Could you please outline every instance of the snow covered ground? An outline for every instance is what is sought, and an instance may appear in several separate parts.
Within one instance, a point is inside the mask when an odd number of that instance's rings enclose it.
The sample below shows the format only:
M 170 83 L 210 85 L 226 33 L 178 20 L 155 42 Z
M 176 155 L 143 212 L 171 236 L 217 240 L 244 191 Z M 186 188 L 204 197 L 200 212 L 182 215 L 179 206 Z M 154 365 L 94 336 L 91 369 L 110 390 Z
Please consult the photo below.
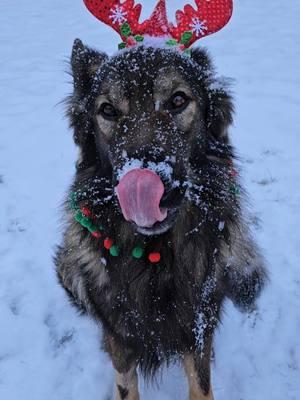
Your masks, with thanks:
M 110 53 L 114 52 L 119 39 L 113 32 L 88 14 L 80 0 L 44 0 L 18 1 L 0 0 L 0 83 L 1 97 L 0 120 L 0 400 L 109 400 L 112 388 L 112 371 L 109 360 L 99 349 L 99 330 L 89 319 L 78 316 L 68 303 L 65 295 L 56 282 L 52 259 L 53 250 L 61 236 L 58 206 L 74 172 L 75 151 L 60 102 L 71 89 L 65 63 L 75 37 Z M 228 303 L 223 323 L 215 339 L 215 359 L 213 377 L 216 400 L 295 400 L 300 398 L 300 277 L 299 273 L 300 251 L 300 156 L 300 90 L 299 1 L 265 0 L 236 0 L 234 16 L 230 24 L 221 32 L 201 42 L 210 48 L 220 73 L 234 78 L 237 110 L 232 136 L 244 163 L 244 179 L 252 198 L 256 237 L 264 248 L 271 274 L 271 283 L 260 300 L 258 312 L 250 316 L 241 314 Z M 174 368 L 164 373 L 161 389 L 142 387 L 143 399 L 178 400 L 186 399 L 186 385 L 180 369 Z M 145 15 L 154 6 L 155 0 L 146 0 Z M 183 1 L 170 1 L 170 12 Z

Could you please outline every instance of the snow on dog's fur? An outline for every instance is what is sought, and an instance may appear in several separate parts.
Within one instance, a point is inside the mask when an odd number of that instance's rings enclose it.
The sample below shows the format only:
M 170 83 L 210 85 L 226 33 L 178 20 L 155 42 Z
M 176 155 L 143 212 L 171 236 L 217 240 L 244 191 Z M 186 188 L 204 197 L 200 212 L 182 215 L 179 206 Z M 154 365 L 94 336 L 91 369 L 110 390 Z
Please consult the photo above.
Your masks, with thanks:
M 266 276 L 262 258 L 244 220 L 241 203 L 244 192 L 236 196 L 235 189 L 239 186 L 238 177 L 233 174 L 235 155 L 228 136 L 228 129 L 232 121 L 233 105 L 226 84 L 217 79 L 209 57 L 204 50 L 193 49 L 190 58 L 175 50 L 140 46 L 129 51 L 125 50 L 110 58 L 99 52 L 86 47 L 77 39 L 74 44 L 71 63 L 74 82 L 74 92 L 67 100 L 69 116 L 74 133 L 74 139 L 80 150 L 80 158 L 71 191 L 77 192 L 78 204 L 89 207 L 98 226 L 103 226 L 106 234 L 117 242 L 121 250 L 119 257 L 112 257 L 88 231 L 74 221 L 74 213 L 67 200 L 65 209 L 66 229 L 62 246 L 58 250 L 56 258 L 58 278 L 76 306 L 102 323 L 104 335 L 104 347 L 110 355 L 116 371 L 117 399 L 138 399 L 137 366 L 146 377 L 153 376 L 161 364 L 178 359 L 183 362 L 190 383 L 190 399 L 213 399 L 210 378 L 210 356 L 213 333 L 220 319 L 222 305 L 226 296 L 230 298 L 242 309 L 252 308 L 264 284 Z M 168 212 L 166 217 L 150 226 L 141 226 L 125 219 L 115 190 L 124 176 L 135 169 L 153 171 L 163 183 L 164 191 L 159 206 Z M 154 248 L 160 248 L 161 262 L 152 265 L 146 257 L 136 259 L 132 257 L 132 248 L 142 244 L 148 253 Z

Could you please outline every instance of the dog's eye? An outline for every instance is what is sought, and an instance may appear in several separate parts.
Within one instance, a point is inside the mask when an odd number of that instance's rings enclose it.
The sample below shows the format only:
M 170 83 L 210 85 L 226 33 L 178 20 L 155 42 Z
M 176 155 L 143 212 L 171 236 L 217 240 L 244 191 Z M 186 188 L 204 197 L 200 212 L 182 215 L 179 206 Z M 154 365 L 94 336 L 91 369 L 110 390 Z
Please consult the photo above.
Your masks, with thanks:
M 176 113 L 182 112 L 187 106 L 189 104 L 189 100 L 186 94 L 182 92 L 176 92 L 170 99 L 168 102 L 167 107 L 171 112 Z
M 98 110 L 98 114 L 99 114 L 104 118 L 110 120 L 114 120 L 118 117 L 119 113 L 118 112 L 114 107 L 114 106 L 109 103 L 103 103 Z

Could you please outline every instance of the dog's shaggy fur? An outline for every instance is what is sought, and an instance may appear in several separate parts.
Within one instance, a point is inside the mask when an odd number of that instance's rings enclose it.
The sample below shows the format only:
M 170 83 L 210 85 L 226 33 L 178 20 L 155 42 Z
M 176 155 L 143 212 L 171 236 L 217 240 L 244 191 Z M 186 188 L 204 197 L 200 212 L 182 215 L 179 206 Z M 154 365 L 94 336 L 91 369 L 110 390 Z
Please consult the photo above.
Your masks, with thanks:
M 141 46 L 110 57 L 89 48 L 75 40 L 71 62 L 74 84 L 74 92 L 67 101 L 68 113 L 74 133 L 74 139 L 80 150 L 77 172 L 71 190 L 77 192 L 78 205 L 87 205 L 92 211 L 95 223 L 104 227 L 105 233 L 117 242 L 121 249 L 120 257 L 112 257 L 88 231 L 74 221 L 74 212 L 66 201 L 65 213 L 67 221 L 63 244 L 58 250 L 56 258 L 57 271 L 60 282 L 76 306 L 102 323 L 104 334 L 104 345 L 111 357 L 117 373 L 117 399 L 138 399 L 136 367 L 140 368 L 145 376 L 152 376 L 163 362 L 182 359 L 190 381 L 190 399 L 211 398 L 209 366 L 212 337 L 219 320 L 222 305 L 226 296 L 230 298 L 243 310 L 252 307 L 265 282 L 266 276 L 262 258 L 244 221 L 240 202 L 244 194 L 242 188 L 239 197 L 233 190 L 240 184 L 231 173 L 235 157 L 228 136 L 228 128 L 232 121 L 233 105 L 226 84 L 217 79 L 209 57 L 204 50 L 194 49 L 190 58 L 172 49 L 148 48 Z M 152 228 L 141 229 L 123 218 L 114 190 L 125 165 L 136 159 L 140 160 L 142 167 L 167 165 L 172 174 L 160 173 L 165 189 L 164 205 L 170 210 L 170 218 Z M 158 264 L 151 264 L 146 258 L 134 259 L 131 254 L 132 249 L 141 243 L 149 251 L 155 248 L 160 250 L 162 258 Z M 185 93 L 189 100 L 185 108 L 175 113 L 168 108 L 168 99 L 177 91 Z M 107 121 L 97 112 L 104 102 L 111 104 L 118 110 L 118 117 Z

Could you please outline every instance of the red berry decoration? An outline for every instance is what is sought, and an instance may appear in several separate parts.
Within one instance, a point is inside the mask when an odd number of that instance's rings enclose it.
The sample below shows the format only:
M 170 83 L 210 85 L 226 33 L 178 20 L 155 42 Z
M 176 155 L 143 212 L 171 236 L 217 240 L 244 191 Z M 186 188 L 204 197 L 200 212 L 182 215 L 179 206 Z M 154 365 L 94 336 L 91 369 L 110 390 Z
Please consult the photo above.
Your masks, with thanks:
M 93 232 L 90 234 L 97 239 L 101 238 L 102 234 L 101 236 L 101 232 L 97 231 Z
M 233 169 L 231 169 L 230 174 L 232 177 L 236 177 L 238 174 L 237 170 Z
M 81 210 L 82 214 L 86 217 L 91 217 L 92 215 L 91 211 L 86 207 L 85 206 L 81 208 Z
M 153 252 L 155 253 L 150 253 L 148 257 L 149 261 L 152 263 L 157 263 L 159 262 L 161 258 L 161 254 L 158 252 Z
M 127 44 L 126 47 L 131 47 L 136 45 L 137 43 L 133 36 L 129 36 L 127 40 Z
M 105 249 L 110 250 L 113 245 L 113 240 L 110 238 L 106 238 L 104 241 L 104 245 Z

